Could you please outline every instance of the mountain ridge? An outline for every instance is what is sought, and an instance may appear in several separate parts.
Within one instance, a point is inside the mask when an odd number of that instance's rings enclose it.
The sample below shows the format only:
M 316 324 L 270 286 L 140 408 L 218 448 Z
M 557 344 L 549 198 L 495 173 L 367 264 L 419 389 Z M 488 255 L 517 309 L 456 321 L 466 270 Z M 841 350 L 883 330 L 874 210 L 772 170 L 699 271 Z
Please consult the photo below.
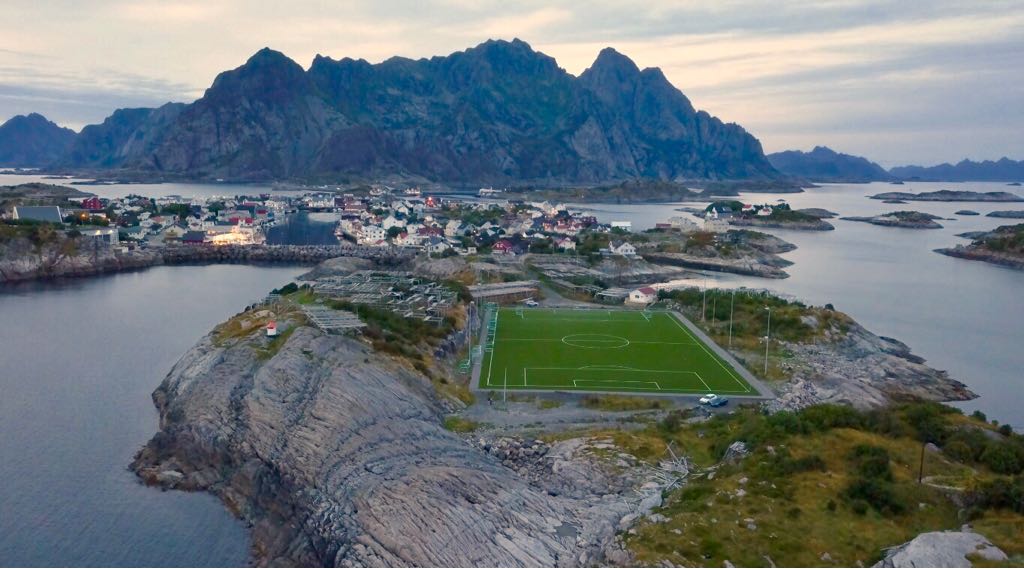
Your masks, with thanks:
M 576 78 L 522 40 L 492 40 L 449 55 L 413 60 L 396 56 L 376 64 L 349 58 L 336 59 L 317 54 L 307 70 L 280 52 L 262 48 L 239 67 L 220 73 L 200 99 L 189 104 L 171 103 L 157 109 L 118 109 L 100 125 L 89 125 L 58 159 L 40 160 L 42 166 L 111 169 L 206 179 L 258 180 L 366 176 L 399 173 L 441 182 L 480 183 L 594 184 L 634 179 L 685 180 L 776 180 L 782 178 L 765 157 L 759 141 L 739 126 L 698 110 L 657 68 L 640 69 L 627 57 L 611 48 L 603 49 L 590 67 Z
M 813 182 L 846 182 L 863 183 L 875 181 L 890 181 L 893 177 L 881 166 L 862 157 L 837 152 L 826 146 L 816 146 L 809 152 L 790 150 L 770 154 L 766 156 L 774 167 L 784 174 L 809 180 Z

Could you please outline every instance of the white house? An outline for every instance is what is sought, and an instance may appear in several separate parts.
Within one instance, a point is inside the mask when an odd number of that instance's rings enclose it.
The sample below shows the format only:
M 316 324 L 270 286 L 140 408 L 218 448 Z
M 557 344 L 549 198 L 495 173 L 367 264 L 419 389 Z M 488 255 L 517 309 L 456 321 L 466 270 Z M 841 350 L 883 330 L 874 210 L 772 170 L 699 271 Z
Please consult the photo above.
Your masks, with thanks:
M 360 236 L 360 241 L 367 243 L 374 243 L 386 239 L 387 233 L 383 227 L 375 225 L 369 225 L 364 227 Z
M 656 290 L 650 287 L 641 287 L 630 292 L 628 298 L 628 302 L 635 304 L 649 304 L 655 302 L 658 296 Z
M 445 226 L 444 231 L 445 236 L 449 237 L 453 237 L 461 234 L 464 230 L 461 221 L 455 219 L 451 219 Z
M 627 242 L 623 241 L 612 241 L 609 245 L 609 251 L 613 254 L 630 257 L 636 255 L 636 250 L 634 246 Z
M 390 229 L 393 227 L 405 227 L 406 224 L 404 220 L 400 220 L 392 215 L 388 215 L 382 222 L 382 227 L 386 230 Z
M 705 232 L 720 233 L 724 233 L 728 231 L 729 225 L 727 220 L 719 217 L 715 214 L 710 213 L 705 216 L 703 229 Z
M 562 238 L 557 240 L 556 245 L 560 250 L 567 251 L 576 251 L 576 244 L 575 240 L 567 237 Z
M 765 206 L 758 210 L 757 215 L 760 216 L 764 217 L 771 216 L 773 212 L 773 210 L 771 206 Z
M 427 252 L 433 254 L 437 254 L 442 253 L 451 248 L 449 244 L 441 238 L 435 237 L 431 237 L 428 242 L 426 246 Z

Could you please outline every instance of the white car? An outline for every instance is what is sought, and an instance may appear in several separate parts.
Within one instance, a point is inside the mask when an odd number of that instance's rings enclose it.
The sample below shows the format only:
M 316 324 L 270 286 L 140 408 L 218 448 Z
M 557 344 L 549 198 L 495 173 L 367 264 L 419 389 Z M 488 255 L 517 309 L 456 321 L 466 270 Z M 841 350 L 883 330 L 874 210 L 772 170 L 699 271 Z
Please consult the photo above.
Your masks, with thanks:
M 699 404 L 710 404 L 719 397 L 714 394 L 709 394 L 702 396 L 699 400 Z
M 539 303 L 531 299 L 529 299 L 524 301 L 524 304 L 529 307 L 535 307 L 539 306 Z

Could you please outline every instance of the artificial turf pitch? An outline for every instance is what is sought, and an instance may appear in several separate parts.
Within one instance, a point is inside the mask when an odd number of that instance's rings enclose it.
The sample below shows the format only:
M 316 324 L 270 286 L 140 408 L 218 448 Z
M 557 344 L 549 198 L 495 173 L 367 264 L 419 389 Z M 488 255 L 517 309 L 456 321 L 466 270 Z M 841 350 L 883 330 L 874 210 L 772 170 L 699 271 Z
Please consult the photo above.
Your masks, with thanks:
M 666 312 L 605 309 L 583 309 L 499 308 L 488 324 L 489 332 L 484 350 L 479 385 L 481 389 L 592 391 L 638 393 L 753 395 L 757 394 L 733 367 L 692 334 L 673 314 Z

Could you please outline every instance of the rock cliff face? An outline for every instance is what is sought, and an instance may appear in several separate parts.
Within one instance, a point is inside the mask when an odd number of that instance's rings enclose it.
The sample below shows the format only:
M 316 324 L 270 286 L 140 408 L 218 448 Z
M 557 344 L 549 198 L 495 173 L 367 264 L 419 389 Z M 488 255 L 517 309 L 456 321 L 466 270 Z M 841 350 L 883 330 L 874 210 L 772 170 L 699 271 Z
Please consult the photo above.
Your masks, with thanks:
M 502 464 L 502 454 L 469 444 L 441 426 L 443 409 L 427 380 L 396 362 L 374 354 L 357 339 L 325 335 L 310 327 L 297 327 L 281 346 L 271 349 L 259 334 L 232 340 L 203 339 L 180 360 L 152 396 L 160 412 L 160 431 L 137 456 L 132 467 L 148 482 L 170 488 L 212 491 L 253 527 L 255 562 L 259 565 L 296 564 L 310 566 L 558 566 L 600 563 L 614 542 L 615 524 L 632 509 L 622 497 L 629 487 L 613 476 L 563 467 L 563 452 L 545 453 L 542 445 L 516 450 L 516 455 L 540 455 L 535 460 L 546 468 L 546 475 L 527 477 Z M 537 469 L 517 466 L 523 472 Z
M 69 129 L 60 127 L 39 114 L 34 113 L 27 115 L 18 115 L 0 125 L 0 167 L 36 167 L 51 164 L 65 154 L 75 138 L 75 132 Z
M 307 71 L 279 52 L 263 48 L 239 68 L 220 74 L 202 98 L 191 104 L 118 111 L 101 125 L 86 128 L 60 164 L 71 167 L 113 167 L 194 178 L 260 179 L 325 178 L 398 174 L 452 183 L 599 183 L 641 178 L 665 180 L 774 180 L 781 177 L 765 158 L 760 143 L 740 127 L 696 110 L 657 68 L 639 70 L 631 60 L 609 48 L 602 51 L 592 66 L 578 77 L 568 74 L 552 59 L 520 41 L 490 41 L 450 56 L 416 60 L 395 57 L 378 64 L 317 56 Z

